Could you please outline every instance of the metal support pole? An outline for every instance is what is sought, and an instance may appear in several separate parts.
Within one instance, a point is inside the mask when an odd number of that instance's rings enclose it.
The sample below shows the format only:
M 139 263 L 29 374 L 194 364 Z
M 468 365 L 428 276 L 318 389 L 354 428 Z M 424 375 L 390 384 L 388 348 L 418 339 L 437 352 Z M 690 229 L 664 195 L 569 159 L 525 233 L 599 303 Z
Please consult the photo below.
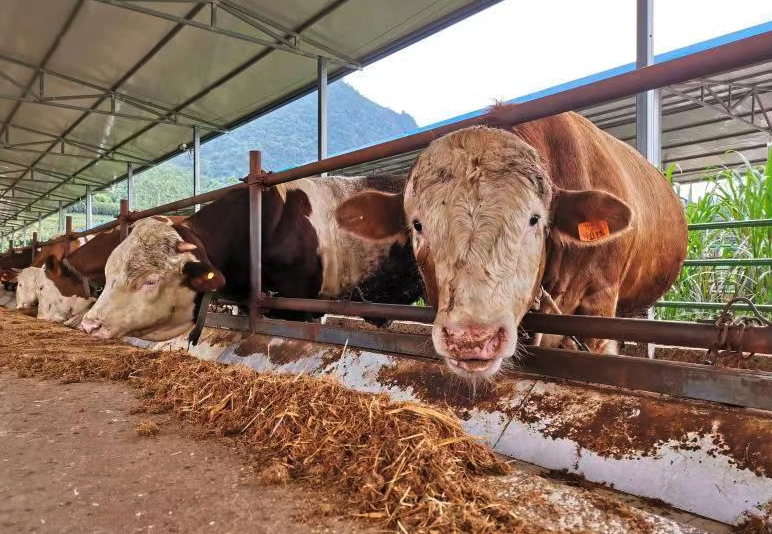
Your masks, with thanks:
M 128 237 L 129 223 L 128 217 L 129 213 L 128 200 L 126 199 L 120 199 L 120 213 L 119 217 L 120 229 L 120 240 L 121 242 Z
M 318 129 L 317 133 L 318 141 L 318 161 L 327 158 L 328 148 L 328 120 L 327 105 L 328 87 L 327 64 L 327 59 L 319 56 L 318 61 L 318 73 L 317 88 L 318 98 L 317 121 Z
M 638 151 L 653 165 L 659 169 L 661 162 L 660 90 L 656 89 L 643 92 L 636 95 L 636 142 Z M 637 0 L 637 52 L 636 67 L 640 69 L 653 64 L 653 6 L 654 0 Z M 647 346 L 647 353 L 649 358 L 654 358 L 655 352 L 655 345 L 650 343 Z M 654 319 L 654 308 L 652 307 L 647 312 L 648 319 Z
M 93 227 L 93 194 L 91 189 L 88 185 L 86 188 L 86 230 L 87 230 Z
M 32 244 L 31 242 L 32 248 L 32 260 L 34 261 L 37 255 L 38 249 L 39 240 L 39 236 L 38 232 L 33 232 L 32 237 Z
M 39 212 L 38 216 L 37 225 L 37 231 L 38 235 L 42 240 L 42 216 Z
M 22 246 L 26 246 L 27 242 L 27 235 L 28 229 L 26 225 L 25 224 L 22 228 Z
M 65 232 L 64 251 L 65 256 L 70 253 L 70 249 L 72 238 L 71 238 L 73 231 L 73 223 L 72 216 L 66 216 Z
M 262 180 L 263 176 L 260 151 L 250 151 L 250 170 L 247 181 L 249 188 L 249 209 L 250 215 L 249 220 L 250 242 L 250 282 L 249 319 L 250 331 L 254 333 L 257 328 L 261 311 L 260 304 L 263 297 L 262 290 L 262 193 L 263 187 Z
M 63 201 L 60 200 L 58 203 L 59 207 L 58 212 L 58 234 L 62 234 L 64 231 L 64 220 Z
M 135 206 L 134 201 L 134 185 L 133 164 L 128 162 L 127 167 L 127 193 L 128 209 L 133 210 Z
M 198 126 L 194 126 L 193 129 L 193 195 L 196 196 L 200 194 L 201 190 L 200 161 L 200 130 Z M 197 212 L 200 208 L 200 204 L 196 204 L 193 209 Z M 214 4 L 212 4 L 213 13 L 215 8 Z

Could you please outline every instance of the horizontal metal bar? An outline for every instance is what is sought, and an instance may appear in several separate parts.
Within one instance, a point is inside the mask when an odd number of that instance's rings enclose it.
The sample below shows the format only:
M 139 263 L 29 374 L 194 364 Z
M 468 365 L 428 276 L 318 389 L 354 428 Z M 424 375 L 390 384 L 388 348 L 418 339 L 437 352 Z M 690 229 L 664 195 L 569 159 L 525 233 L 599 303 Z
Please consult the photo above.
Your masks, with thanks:
M 749 220 L 721 221 L 713 222 L 688 224 L 688 231 L 698 231 L 716 229 L 741 228 L 766 227 L 772 227 L 772 219 L 753 219 Z
M 212 33 L 244 41 L 274 49 L 287 52 L 314 59 L 321 55 L 325 56 L 329 56 L 329 59 L 345 67 L 356 69 L 360 68 L 358 64 L 350 64 L 340 59 L 334 55 L 323 52 L 317 53 L 306 51 L 298 47 L 292 46 L 230 30 L 198 22 L 164 12 L 122 2 L 121 0 L 94 0 L 101 3 L 159 18 Z
M 653 306 L 660 308 L 692 309 L 723 310 L 726 305 L 722 303 L 683 301 L 659 301 Z M 772 305 L 766 304 L 755 304 L 755 306 L 759 311 L 766 312 L 772 312 Z M 750 310 L 751 308 L 745 304 L 738 303 L 732 306 L 733 309 Z
M 627 389 L 651 392 L 764 410 L 772 410 L 772 373 L 723 368 L 672 361 L 609 355 L 604 355 L 582 352 L 532 347 L 522 364 L 522 371 L 575 381 L 609 385 Z
M 687 347 L 708 348 L 717 340 L 718 329 L 713 325 L 698 323 L 571 315 L 557 315 L 537 313 L 527 313 L 520 324 L 525 330 L 547 334 L 553 334 L 624 341 L 647 342 Z M 430 323 L 434 321 L 435 312 L 433 308 L 426 307 L 309 299 L 296 299 L 271 297 L 262 299 L 259 304 L 261 308 L 351 315 L 370 318 L 383 318 Z M 747 327 L 741 340 L 743 349 L 751 352 L 772 353 L 772 327 Z M 741 328 L 729 327 L 726 340 L 730 347 L 738 341 Z
M 517 364 L 519 371 L 546 377 L 606 385 L 767 410 L 772 410 L 772 373 L 729 369 L 678 362 L 533 347 L 528 347 L 528 355 Z M 429 335 L 353 330 L 319 324 L 263 319 L 257 323 L 257 333 L 383 352 L 390 354 L 437 361 L 442 359 L 433 351 Z M 245 317 L 208 313 L 207 324 L 211 326 L 247 331 L 249 320 Z
M 176 201 L 138 212 L 131 212 L 129 215 L 129 220 L 134 221 L 153 216 L 160 215 L 196 205 L 197 204 L 205 204 L 216 200 L 224 196 L 234 190 L 246 188 L 246 184 L 239 183 L 224 188 L 218 189 L 199 195 Z
M 758 258 L 740 259 L 733 258 L 729 259 L 692 259 L 684 261 L 684 267 L 695 267 L 699 266 L 708 267 L 722 267 L 745 266 L 772 266 L 772 258 Z

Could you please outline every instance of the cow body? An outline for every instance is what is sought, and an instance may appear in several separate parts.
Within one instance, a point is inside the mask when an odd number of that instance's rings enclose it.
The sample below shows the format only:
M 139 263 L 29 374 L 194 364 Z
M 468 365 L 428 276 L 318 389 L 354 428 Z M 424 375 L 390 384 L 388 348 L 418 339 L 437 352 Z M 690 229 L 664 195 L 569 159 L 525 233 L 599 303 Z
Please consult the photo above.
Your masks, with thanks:
M 249 297 L 249 197 L 247 189 L 239 189 L 203 208 L 180 224 L 170 225 L 150 220 L 138 221 L 128 239 L 117 247 L 107 262 L 105 291 L 83 321 L 83 328 L 99 337 L 129 335 L 152 340 L 168 339 L 190 329 L 202 292 L 220 290 L 239 299 Z M 414 262 L 407 231 L 391 239 L 376 243 L 366 242 L 340 232 L 334 216 L 336 208 L 343 200 L 360 191 L 374 187 L 393 192 L 404 188 L 405 179 L 397 177 L 361 178 L 326 177 L 313 180 L 303 180 L 271 188 L 263 194 L 262 255 L 263 290 L 280 296 L 304 298 L 334 298 L 412 303 L 422 295 L 422 284 Z M 288 318 L 289 314 L 276 311 L 273 315 Z
M 679 273 L 686 253 L 686 222 L 680 202 L 665 178 L 632 148 L 602 131 L 578 114 L 568 113 L 506 129 L 476 127 L 459 130 L 435 141 L 417 158 L 402 196 L 365 192 L 341 205 L 336 216 L 344 229 L 367 239 L 381 239 L 407 225 L 412 226 L 413 245 L 430 301 L 438 309 L 432 335 L 435 348 L 452 370 L 471 379 L 493 375 L 500 367 L 502 359 L 516 354 L 518 324 L 544 290 L 554 299 L 555 307 L 543 306 L 541 312 L 606 316 L 648 308 L 667 290 Z M 542 336 L 541 346 L 571 346 L 562 336 Z M 614 350 L 605 340 L 585 340 L 594 351 Z M 495 124 L 497 109 L 489 117 Z
M 40 249 L 33 259 L 32 250 L 12 251 L 4 256 L 0 256 L 0 279 L 9 290 L 11 285 L 16 285 L 18 275 L 22 269 L 29 267 L 42 268 L 47 257 L 54 257 L 61 259 L 66 254 L 76 250 L 92 238 L 89 236 L 64 241 L 45 246 Z

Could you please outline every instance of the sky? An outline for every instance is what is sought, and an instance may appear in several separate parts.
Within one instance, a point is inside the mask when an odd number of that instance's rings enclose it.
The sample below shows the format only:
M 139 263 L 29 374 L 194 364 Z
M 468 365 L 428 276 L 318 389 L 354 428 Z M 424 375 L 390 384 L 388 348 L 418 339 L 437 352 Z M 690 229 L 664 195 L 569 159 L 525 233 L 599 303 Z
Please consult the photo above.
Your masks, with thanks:
M 399 112 L 406 111 L 422 126 L 488 106 L 498 100 L 506 100 L 635 61 L 635 34 L 636 0 L 506 0 L 345 78 L 363 95 L 380 104 Z M 655 0 L 653 34 L 655 55 L 772 20 L 772 0 Z

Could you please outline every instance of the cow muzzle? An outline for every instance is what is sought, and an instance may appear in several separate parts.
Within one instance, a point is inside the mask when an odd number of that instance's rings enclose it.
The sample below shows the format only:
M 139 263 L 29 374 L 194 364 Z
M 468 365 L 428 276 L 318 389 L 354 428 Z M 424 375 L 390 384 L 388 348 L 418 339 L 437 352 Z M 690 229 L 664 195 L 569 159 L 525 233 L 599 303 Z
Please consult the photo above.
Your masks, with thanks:
M 512 336 L 508 327 L 502 324 L 488 325 L 463 325 L 448 323 L 442 325 L 435 325 L 435 346 L 453 371 L 468 377 L 493 375 L 500 368 L 501 362 L 511 348 Z
M 105 327 L 99 319 L 87 318 L 84 317 L 80 324 L 80 328 L 93 337 L 100 339 L 108 339 L 113 337 L 112 333 L 109 329 Z

